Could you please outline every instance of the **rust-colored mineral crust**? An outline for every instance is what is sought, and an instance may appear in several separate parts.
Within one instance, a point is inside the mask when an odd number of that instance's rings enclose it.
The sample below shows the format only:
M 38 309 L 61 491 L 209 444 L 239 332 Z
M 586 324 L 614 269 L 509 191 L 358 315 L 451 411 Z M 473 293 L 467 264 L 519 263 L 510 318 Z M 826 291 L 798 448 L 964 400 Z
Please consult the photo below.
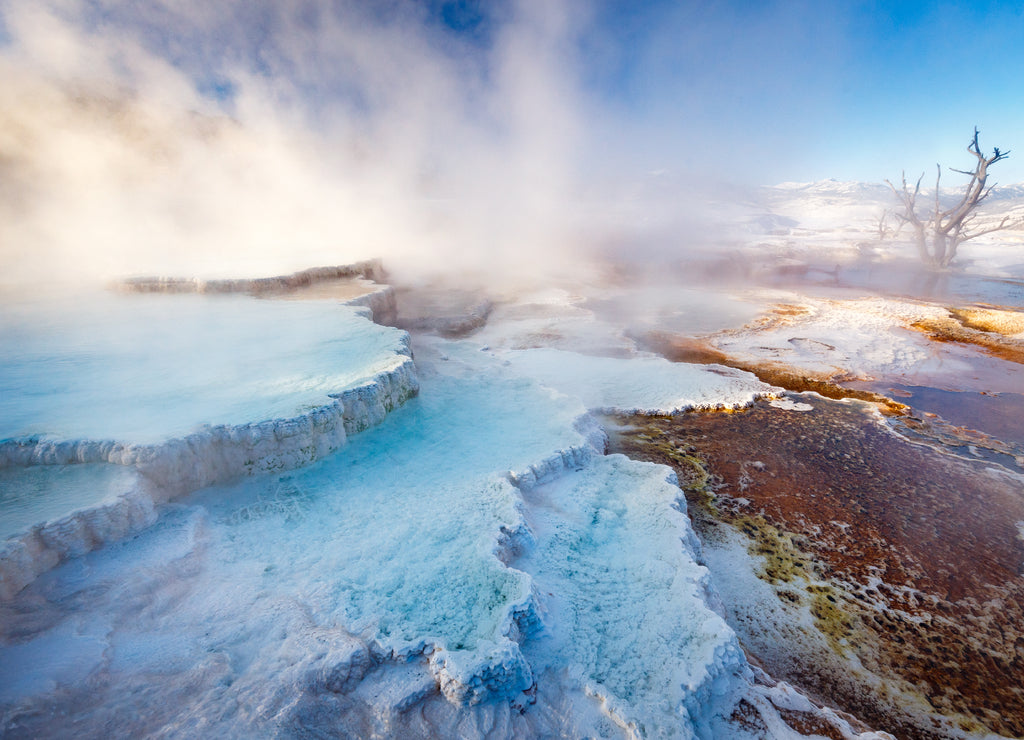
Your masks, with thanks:
M 779 600 L 796 600 L 808 606 L 816 628 L 838 657 L 832 669 L 801 661 L 798 645 L 784 663 L 752 654 L 774 676 L 823 695 L 871 725 L 908 738 L 946 737 L 950 727 L 972 734 L 992 732 L 1011 737 L 1024 737 L 1024 484 L 1017 479 L 896 436 L 867 404 L 803 395 L 798 400 L 814 407 L 810 412 L 778 409 L 763 401 L 739 413 L 690 413 L 672 417 L 631 417 L 617 420 L 620 429 L 612 435 L 612 450 L 675 467 L 687 494 L 697 531 L 708 539 L 724 525 L 744 534 L 750 552 L 760 557 L 759 577 L 772 585 Z M 851 660 L 874 679 L 857 683 L 843 667 Z M 909 700 L 921 709 L 896 711 Z

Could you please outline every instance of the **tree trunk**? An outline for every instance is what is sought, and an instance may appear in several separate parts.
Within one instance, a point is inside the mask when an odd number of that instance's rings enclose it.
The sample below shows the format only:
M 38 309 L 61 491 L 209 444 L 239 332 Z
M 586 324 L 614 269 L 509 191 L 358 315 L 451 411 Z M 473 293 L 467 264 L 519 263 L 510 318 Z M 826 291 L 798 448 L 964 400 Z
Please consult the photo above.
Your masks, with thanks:
M 957 249 L 962 240 L 954 236 L 949 238 L 948 251 L 947 255 L 946 266 L 950 264 L 956 259 Z
M 947 234 L 937 228 L 933 232 L 933 241 L 932 258 L 933 264 L 937 267 L 947 267 L 951 258 L 947 253 Z
M 919 226 L 915 225 L 915 240 L 920 258 L 925 264 L 930 263 L 931 259 L 926 241 L 926 234 L 923 225 Z

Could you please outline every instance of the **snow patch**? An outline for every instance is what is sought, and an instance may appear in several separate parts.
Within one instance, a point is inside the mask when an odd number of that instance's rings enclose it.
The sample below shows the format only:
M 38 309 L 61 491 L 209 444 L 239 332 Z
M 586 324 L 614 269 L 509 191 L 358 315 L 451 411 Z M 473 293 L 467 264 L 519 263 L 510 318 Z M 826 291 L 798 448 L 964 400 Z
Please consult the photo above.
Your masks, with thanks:
M 764 319 L 741 329 L 720 332 L 709 339 L 713 346 L 733 357 L 749 362 L 779 362 L 808 371 L 830 375 L 843 374 L 868 378 L 883 375 L 898 375 L 908 377 L 942 365 L 943 360 L 936 357 L 928 339 L 907 329 L 913 322 L 926 318 L 943 318 L 948 314 L 941 308 L 917 303 L 878 298 L 847 300 L 821 300 L 792 296 L 789 301 L 799 304 L 804 313 Z M 942 369 L 946 372 L 967 372 L 967 366 L 958 362 L 954 368 L 947 359 Z
M 692 409 L 733 409 L 750 405 L 756 398 L 773 394 L 774 388 L 760 381 L 750 373 L 722 366 L 673 363 L 652 354 L 627 358 L 597 357 L 553 349 L 531 349 L 502 353 L 513 371 L 534 379 L 568 396 L 579 398 L 587 408 L 597 411 L 654 414 L 670 414 Z
M 788 397 L 769 400 L 769 404 L 773 407 L 782 410 L 802 412 L 810 411 L 814 408 L 812 405 L 794 400 Z
M 564 666 L 629 734 L 640 737 L 696 737 L 715 713 L 723 710 L 723 700 L 749 673 L 735 634 L 709 606 L 708 570 L 697 563 L 699 555 L 680 490 L 670 469 L 616 455 L 595 459 L 588 467 L 525 493 L 530 524 L 538 541 L 536 547 L 515 564 L 533 577 L 545 618 L 545 631 L 539 639 L 523 648 L 537 665 Z

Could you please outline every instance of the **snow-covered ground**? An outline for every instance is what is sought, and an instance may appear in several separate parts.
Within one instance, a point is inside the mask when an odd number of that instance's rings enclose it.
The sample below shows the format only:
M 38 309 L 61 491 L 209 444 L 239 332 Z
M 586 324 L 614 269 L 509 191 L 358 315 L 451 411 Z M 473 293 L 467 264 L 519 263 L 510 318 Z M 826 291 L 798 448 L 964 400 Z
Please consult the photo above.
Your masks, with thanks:
M 918 375 L 937 369 L 941 363 L 949 374 L 969 371 L 965 362 L 950 367 L 948 358 L 939 357 L 932 341 L 908 328 L 916 321 L 946 317 L 944 308 L 924 303 L 870 297 L 842 300 L 813 298 L 792 293 L 777 293 L 778 303 L 788 305 L 786 312 L 742 328 L 712 334 L 711 345 L 731 356 L 750 362 L 775 362 L 795 367 L 812 374 L 847 377 L 899 376 L 911 380 Z
M 561 349 L 517 348 L 523 315 L 493 322 L 479 335 L 459 342 L 421 335 L 414 344 L 421 393 L 334 453 L 304 467 L 209 486 L 160 506 L 137 536 L 72 556 L 1 605 L 0 698 L 5 736 L 140 734 L 249 737 L 322 735 L 415 736 L 784 737 L 792 734 L 760 687 L 722 613 L 671 469 L 604 454 L 604 434 L 589 411 L 596 409 L 674 413 L 689 407 L 738 407 L 775 391 L 749 374 L 722 367 L 673 364 L 638 350 L 624 334 L 556 293 L 547 318 L 558 325 Z M 78 464 L 50 466 L 74 503 L 77 490 L 110 468 Z M 329 335 L 351 330 L 342 319 L 312 337 L 313 378 L 336 349 Z M 743 729 L 732 716 L 740 701 L 758 708 L 760 730 Z M 297 304 L 253 304 L 271 313 Z M 32 497 L 23 475 L 15 499 Z
M 85 520 L 37 531 L 39 541 L 74 534 L 45 567 L 9 588 L 0 610 L 0 714 L 5 737 L 124 735 L 248 737 L 290 736 L 485 737 L 793 737 L 777 706 L 822 713 L 785 686 L 773 686 L 748 664 L 724 613 L 671 469 L 604 453 L 604 435 L 591 411 L 673 414 L 691 408 L 735 408 L 780 392 L 748 373 L 719 365 L 674 364 L 639 349 L 633 332 L 660 329 L 703 337 L 711 347 L 746 363 L 775 362 L 823 376 L 912 376 L 918 372 L 961 372 L 907 324 L 945 311 L 923 300 L 824 296 L 740 289 L 698 301 L 691 286 L 675 298 L 668 287 L 634 300 L 622 285 L 541 289 L 497 302 L 484 327 L 460 340 L 400 332 L 371 324 L 364 311 L 321 301 L 259 301 L 238 296 L 115 296 L 51 314 L 17 307 L 0 338 L 5 347 L 3 436 L 32 437 L 32 451 L 7 462 L 55 464 L 0 470 L 7 533 L 56 515 L 30 503 L 40 490 L 61 490 L 60 508 L 101 504 L 154 471 L 124 449 L 175 443 L 176 455 L 196 446 L 195 427 L 233 445 L 266 420 L 285 419 L 268 432 L 277 440 L 291 421 L 338 402 L 334 437 L 311 453 L 189 478 L 176 497 L 156 497 L 119 525 L 121 537 L 94 538 Z M 803 194 L 804 211 L 782 198 L 751 227 L 769 232 L 749 253 L 799 261 L 834 249 L 853 262 L 867 254 L 856 245 L 870 227 L 828 232 L 828 208 L 848 208 L 824 185 Z M 60 442 L 79 438 L 119 442 L 94 460 Z M 162 486 L 174 470 L 193 470 L 195 459 L 177 456 L 163 468 Z M 828 732 L 854 738 L 851 726 L 835 718 Z M 791 307 L 758 321 L 757 313 L 777 302 Z M 749 564 L 730 562 L 741 588 Z M 850 206 L 865 220 L 875 205 Z
M 38 609 L 11 622 L 1 658 L 6 729 L 14 733 L 61 733 L 70 715 L 78 732 L 210 733 L 237 737 L 308 731 L 443 735 L 466 723 L 481 735 L 500 722 L 516 733 L 606 734 L 689 737 L 726 717 L 750 677 L 733 633 L 708 603 L 708 577 L 670 470 L 601 454 L 602 435 L 564 379 L 573 376 L 586 399 L 601 398 L 614 376 L 637 381 L 600 405 L 671 411 L 698 403 L 741 404 L 770 389 L 749 375 L 674 365 L 649 356 L 628 367 L 564 351 L 482 351 L 480 343 L 430 340 L 419 350 L 423 392 L 378 427 L 353 438 L 342 452 L 304 469 L 202 490 L 164 510 L 155 525 L 134 539 L 76 559 L 41 577 L 21 598 L 42 599 Z M 64 708 L 55 715 L 38 709 L 54 702 Z M 412 706 L 434 707 L 421 715 L 402 711 Z
M 866 269 L 873 265 L 882 273 L 895 261 L 916 262 L 917 257 L 910 241 L 912 235 L 907 227 L 900 231 L 897 215 L 902 208 L 889 186 L 883 183 L 868 183 L 829 180 L 813 183 L 785 183 L 761 190 L 755 197 L 747 221 L 751 254 L 788 257 L 798 264 L 816 264 L 825 268 L 860 266 Z M 1020 251 L 1024 243 L 1024 188 L 1020 185 L 997 186 L 979 208 L 979 224 L 994 225 L 1007 216 L 1009 229 L 988 234 L 964 243 L 959 250 L 958 264 L 976 274 L 1005 277 L 1021 277 L 1024 264 Z M 967 178 L 958 177 L 943 184 L 943 203 L 955 203 Z M 919 214 L 925 216 L 934 196 L 928 189 L 931 183 L 923 182 L 923 190 L 919 200 Z

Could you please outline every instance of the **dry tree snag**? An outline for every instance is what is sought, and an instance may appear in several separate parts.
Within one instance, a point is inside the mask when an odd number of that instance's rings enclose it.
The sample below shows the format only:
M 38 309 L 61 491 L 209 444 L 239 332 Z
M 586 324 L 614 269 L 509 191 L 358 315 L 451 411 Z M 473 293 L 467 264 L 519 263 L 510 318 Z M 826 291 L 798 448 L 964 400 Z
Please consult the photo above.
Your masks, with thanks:
M 937 175 L 932 213 L 923 217 L 918 214 L 917 204 L 923 172 L 912 191 L 909 187 L 904 173 L 902 177 L 902 186 L 899 190 L 889 180 L 885 181 L 900 201 L 904 211 L 894 213 L 901 226 L 908 225 L 913 229 L 915 241 L 920 257 L 930 268 L 947 268 L 956 257 L 959 245 L 978 236 L 1007 228 L 1010 224 L 1008 215 L 996 225 L 976 225 L 977 207 L 992 191 L 995 185 L 987 186 L 988 168 L 995 163 L 1009 156 L 1009 151 L 1003 153 L 996 147 L 990 157 L 981 152 L 979 142 L 979 131 L 975 127 L 974 136 L 967 149 L 977 160 L 973 171 L 950 169 L 971 178 L 957 203 L 952 207 L 943 210 L 940 200 L 941 167 L 937 164 Z

